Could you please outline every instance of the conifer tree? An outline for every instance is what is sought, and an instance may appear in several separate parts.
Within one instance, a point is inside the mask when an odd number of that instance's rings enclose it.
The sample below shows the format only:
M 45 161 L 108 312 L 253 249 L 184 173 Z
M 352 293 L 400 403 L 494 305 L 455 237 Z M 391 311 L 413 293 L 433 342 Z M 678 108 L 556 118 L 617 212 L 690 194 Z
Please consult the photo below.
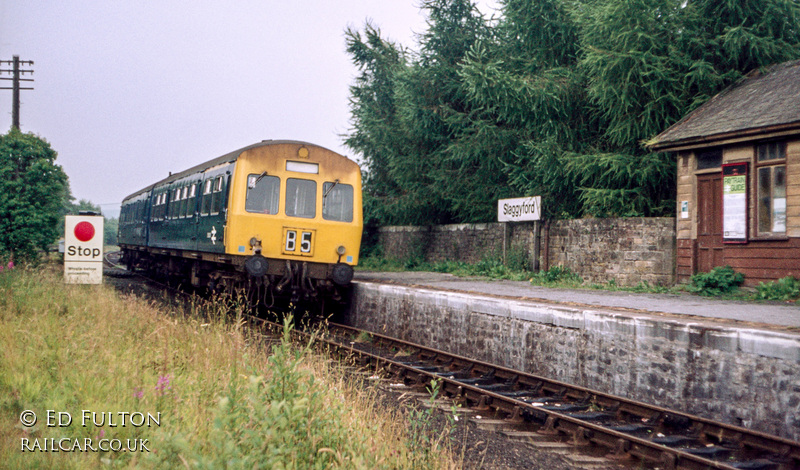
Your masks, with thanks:
M 369 169 L 386 176 L 376 206 L 382 207 L 381 223 L 425 223 L 493 221 L 495 200 L 500 197 L 542 194 L 547 217 L 614 216 L 658 216 L 674 214 L 674 162 L 669 155 L 648 153 L 643 144 L 752 69 L 800 58 L 800 2 L 787 0 L 501 0 L 502 14 L 490 29 L 468 0 L 425 0 L 422 5 L 429 18 L 428 30 L 421 35 L 418 56 L 407 55 L 384 76 L 371 75 L 356 84 L 369 92 L 353 95 L 355 130 L 347 144 L 363 152 L 377 152 L 367 158 Z M 363 119 L 358 112 L 374 99 L 367 85 L 378 87 L 391 101 L 374 120 Z

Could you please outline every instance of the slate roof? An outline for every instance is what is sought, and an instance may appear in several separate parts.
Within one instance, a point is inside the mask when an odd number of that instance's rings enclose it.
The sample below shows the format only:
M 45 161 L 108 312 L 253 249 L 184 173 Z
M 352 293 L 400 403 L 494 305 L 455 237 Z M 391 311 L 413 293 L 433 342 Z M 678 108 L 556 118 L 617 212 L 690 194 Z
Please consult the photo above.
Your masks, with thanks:
M 673 148 L 751 135 L 756 139 L 761 133 L 796 129 L 800 131 L 800 60 L 783 63 L 771 66 L 763 71 L 754 71 L 735 84 L 721 92 L 647 143 L 651 150 L 667 151 Z

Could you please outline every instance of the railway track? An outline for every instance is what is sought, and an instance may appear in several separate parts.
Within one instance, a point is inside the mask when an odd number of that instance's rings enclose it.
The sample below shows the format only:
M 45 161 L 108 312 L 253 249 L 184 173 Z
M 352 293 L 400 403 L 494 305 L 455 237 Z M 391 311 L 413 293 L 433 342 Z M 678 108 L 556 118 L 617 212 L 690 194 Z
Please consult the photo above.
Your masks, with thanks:
M 482 362 L 389 337 L 336 324 L 329 324 L 328 334 L 320 339 L 343 353 L 360 358 L 362 363 L 380 367 L 407 384 L 423 387 L 432 380 L 442 380 L 441 392 L 463 407 L 477 409 L 485 416 L 493 416 L 518 431 L 517 435 L 551 435 L 554 439 L 568 438 L 573 446 L 605 449 L 607 459 L 643 463 L 649 468 L 656 467 L 667 470 L 682 469 L 718 469 L 789 470 L 800 469 L 800 443 L 735 426 L 541 377 Z
M 431 380 L 441 380 L 441 394 L 465 409 L 475 410 L 506 429 L 512 429 L 516 438 L 550 436 L 554 441 L 567 439 L 573 448 L 582 448 L 593 454 L 602 453 L 610 461 L 641 464 L 666 470 L 701 469 L 800 470 L 800 443 L 743 428 L 616 396 L 483 362 L 382 335 L 332 323 L 326 323 L 322 334 L 315 333 L 315 340 L 341 355 L 354 358 L 372 370 L 379 368 L 406 385 L 424 390 Z M 283 326 L 255 317 L 248 318 L 272 331 L 279 331 Z M 113 254 L 107 261 L 111 269 L 117 269 Z M 294 333 L 307 340 L 310 334 L 296 329 Z

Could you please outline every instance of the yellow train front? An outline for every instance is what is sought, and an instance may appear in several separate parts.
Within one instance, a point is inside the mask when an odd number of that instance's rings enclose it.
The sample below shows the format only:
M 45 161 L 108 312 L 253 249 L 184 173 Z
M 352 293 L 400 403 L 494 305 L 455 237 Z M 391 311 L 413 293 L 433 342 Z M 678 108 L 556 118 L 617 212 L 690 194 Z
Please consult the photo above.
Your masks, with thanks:
M 193 285 L 228 291 L 243 290 L 254 300 L 269 306 L 282 297 L 295 302 L 323 297 L 339 299 L 351 280 L 358 259 L 362 229 L 361 173 L 357 163 L 323 147 L 299 141 L 263 141 L 172 175 L 125 198 L 120 217 L 119 242 L 124 261 L 131 269 L 144 269 L 154 274 L 172 278 L 184 278 Z

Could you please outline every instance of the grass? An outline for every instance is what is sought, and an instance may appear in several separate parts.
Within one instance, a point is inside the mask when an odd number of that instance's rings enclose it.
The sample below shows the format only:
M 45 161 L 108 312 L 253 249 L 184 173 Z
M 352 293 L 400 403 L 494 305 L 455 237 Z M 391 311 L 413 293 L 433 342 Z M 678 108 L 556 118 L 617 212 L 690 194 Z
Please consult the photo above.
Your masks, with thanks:
M 163 311 L 163 307 L 133 296 L 121 296 L 109 286 L 63 285 L 58 267 L 43 267 L 36 269 L 17 268 L 0 273 L 0 460 L 5 468 L 450 468 L 460 466 L 438 439 L 421 449 L 409 436 L 407 423 L 379 404 L 376 392 L 344 374 L 325 356 L 317 355 L 309 345 L 292 344 L 287 325 L 281 340 L 268 348 L 229 310 L 237 306 L 218 302 L 208 307 L 193 303 L 184 310 Z M 138 452 L 22 452 L 24 438 L 28 445 L 67 442 L 68 448 L 89 438 L 96 449 L 101 442 L 133 443 Z M 126 427 L 119 425 L 122 411 L 157 418 L 148 425 L 134 426 L 129 414 Z M 84 411 L 113 413 L 117 423 L 83 421 Z M 39 419 L 34 427 L 24 427 L 20 421 L 22 411 L 33 410 Z M 57 417 L 65 418 L 71 416 L 70 426 L 58 427 Z

